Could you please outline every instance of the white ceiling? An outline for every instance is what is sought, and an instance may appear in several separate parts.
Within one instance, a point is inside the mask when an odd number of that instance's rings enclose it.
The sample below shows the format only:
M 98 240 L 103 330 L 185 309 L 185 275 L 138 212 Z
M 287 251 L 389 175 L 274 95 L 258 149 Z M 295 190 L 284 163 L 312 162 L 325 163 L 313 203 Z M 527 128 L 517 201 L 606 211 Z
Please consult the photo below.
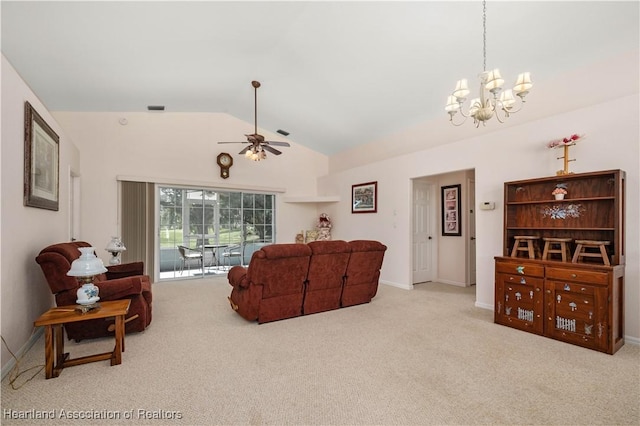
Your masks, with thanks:
M 258 2 L 236 1 L 117 2 L 113 1 L 45 2 L 1 1 L 2 52 L 50 111 L 146 111 L 147 105 L 165 105 L 168 112 L 225 112 L 248 122 L 248 134 L 254 121 L 252 79 L 263 83 L 258 92 L 258 127 L 271 132 L 281 128 L 290 132 L 289 140 L 330 156 L 424 121 L 448 119 L 443 106 L 457 79 L 467 77 L 475 91 L 477 74 L 482 70 L 482 2 L 449 1 L 313 1 Z M 639 3 L 603 1 L 489 1 L 487 5 L 487 69 L 499 67 L 510 86 L 519 72 L 531 71 L 535 90 L 553 76 L 639 48 Z

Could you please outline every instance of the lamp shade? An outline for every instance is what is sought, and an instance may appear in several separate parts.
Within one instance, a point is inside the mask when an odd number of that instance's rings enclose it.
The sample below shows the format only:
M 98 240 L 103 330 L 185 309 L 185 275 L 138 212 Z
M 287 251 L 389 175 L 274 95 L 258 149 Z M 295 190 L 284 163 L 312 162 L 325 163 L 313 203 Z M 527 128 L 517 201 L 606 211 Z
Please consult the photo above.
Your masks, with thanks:
M 473 98 L 470 103 L 469 114 L 470 116 L 474 116 L 482 106 L 480 99 L 481 98 Z
M 111 241 L 110 241 L 105 249 L 106 251 L 111 252 L 121 252 L 126 250 L 126 248 L 122 242 L 119 237 L 112 237 Z
M 508 110 L 513 107 L 515 103 L 515 99 L 513 96 L 512 90 L 508 89 L 500 94 L 500 100 L 504 109 Z
M 447 103 L 445 107 L 445 110 L 449 112 L 455 111 L 456 112 L 460 109 L 460 105 L 456 96 L 452 95 L 449 95 L 447 99 Z
M 96 257 L 94 253 L 95 249 L 92 247 L 80 247 L 79 250 L 81 253 L 80 257 L 72 262 L 71 268 L 67 273 L 68 276 L 83 277 L 95 276 L 96 275 L 107 272 L 107 271 L 101 259 Z
M 496 68 L 487 74 L 487 80 L 485 85 L 486 89 L 490 91 L 498 89 L 504 84 L 504 80 L 501 76 L 499 69 Z
M 456 87 L 452 95 L 459 99 L 465 99 L 470 92 L 468 88 L 468 80 L 466 79 L 461 79 L 456 83 Z
M 516 94 L 527 93 L 533 86 L 529 72 L 525 72 L 520 74 L 519 74 L 517 78 L 516 83 L 513 89 Z

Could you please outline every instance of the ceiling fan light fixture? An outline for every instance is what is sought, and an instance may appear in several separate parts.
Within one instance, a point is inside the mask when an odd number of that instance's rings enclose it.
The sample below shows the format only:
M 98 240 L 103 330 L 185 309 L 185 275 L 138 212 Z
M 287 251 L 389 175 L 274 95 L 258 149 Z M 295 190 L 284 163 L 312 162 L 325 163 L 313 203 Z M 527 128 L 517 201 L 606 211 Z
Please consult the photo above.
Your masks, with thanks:
M 245 157 L 253 161 L 262 161 L 260 160 L 266 159 L 266 152 L 260 147 L 253 146 L 245 152 Z
M 244 154 L 246 158 L 255 161 L 260 161 L 266 159 L 266 150 L 275 155 L 280 155 L 282 152 L 272 146 L 283 146 L 288 147 L 291 145 L 287 142 L 279 141 L 267 141 L 263 136 L 258 133 L 257 118 L 257 89 L 262 85 L 257 81 L 252 81 L 251 83 L 254 90 L 254 133 L 250 134 L 245 134 L 247 141 L 241 142 L 233 142 L 219 141 L 218 144 L 235 143 L 249 143 L 250 145 L 240 151 L 240 155 Z M 278 130 L 279 134 L 288 135 L 289 133 L 283 130 Z

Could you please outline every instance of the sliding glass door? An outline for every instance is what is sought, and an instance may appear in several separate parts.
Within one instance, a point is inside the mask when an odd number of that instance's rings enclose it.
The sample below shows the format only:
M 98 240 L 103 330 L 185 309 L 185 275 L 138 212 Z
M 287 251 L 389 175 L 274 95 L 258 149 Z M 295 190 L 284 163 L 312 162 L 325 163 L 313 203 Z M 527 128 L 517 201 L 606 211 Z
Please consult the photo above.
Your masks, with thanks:
M 251 253 L 261 245 L 273 243 L 274 237 L 275 195 L 260 193 L 221 191 L 199 188 L 185 188 L 160 186 L 158 196 L 160 221 L 159 226 L 160 280 L 205 276 L 226 273 L 231 265 L 248 263 Z

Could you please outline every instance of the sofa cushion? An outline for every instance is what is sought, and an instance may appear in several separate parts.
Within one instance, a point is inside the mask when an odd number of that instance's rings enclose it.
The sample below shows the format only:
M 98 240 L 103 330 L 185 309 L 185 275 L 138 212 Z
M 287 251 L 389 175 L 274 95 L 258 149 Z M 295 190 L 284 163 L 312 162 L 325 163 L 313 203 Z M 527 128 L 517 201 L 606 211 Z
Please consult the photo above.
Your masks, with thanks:
M 312 252 L 307 280 L 307 286 L 304 301 L 303 314 L 310 314 L 339 308 L 344 278 L 352 247 L 345 241 L 333 240 L 331 241 L 315 241 L 308 244 Z

